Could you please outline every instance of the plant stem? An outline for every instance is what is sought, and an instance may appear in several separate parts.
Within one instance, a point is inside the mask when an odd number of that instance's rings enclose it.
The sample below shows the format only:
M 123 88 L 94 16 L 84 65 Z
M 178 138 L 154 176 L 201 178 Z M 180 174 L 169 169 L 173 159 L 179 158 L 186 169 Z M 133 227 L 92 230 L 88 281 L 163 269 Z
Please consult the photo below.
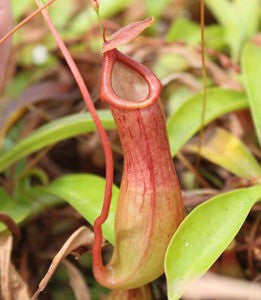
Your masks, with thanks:
M 91 115 L 99 133 L 103 147 L 105 155 L 106 169 L 106 184 L 105 188 L 104 201 L 102 209 L 101 214 L 96 220 L 96 224 L 103 224 L 106 220 L 108 216 L 111 201 L 113 180 L 113 159 L 112 152 L 109 139 L 107 134 L 99 118 L 94 105 L 90 96 L 89 92 L 79 71 L 73 59 L 64 43 L 51 20 L 47 12 L 43 9 L 42 13 L 51 32 L 66 61 L 79 88 L 85 103 Z M 102 242 L 102 232 L 96 232 L 97 239 Z M 35 0 L 35 3 L 40 7 L 39 1 Z
M 27 17 L 16 26 L 2 38 L 0 40 L 0 46 L 3 43 L 19 29 L 22 27 L 35 16 L 43 10 L 48 6 L 54 2 L 56 0 L 49 0 L 45 5 L 41 6 L 39 6 L 39 8 L 30 15 Z
M 203 88 L 203 102 L 202 106 L 201 125 L 200 134 L 199 138 L 198 151 L 196 166 L 197 167 L 199 173 L 200 162 L 201 150 L 203 142 L 204 135 L 205 117 L 206 113 L 207 95 L 207 74 L 206 70 L 205 51 L 205 5 L 204 0 L 201 0 L 200 7 L 200 12 L 201 32 L 201 52 L 202 68 Z

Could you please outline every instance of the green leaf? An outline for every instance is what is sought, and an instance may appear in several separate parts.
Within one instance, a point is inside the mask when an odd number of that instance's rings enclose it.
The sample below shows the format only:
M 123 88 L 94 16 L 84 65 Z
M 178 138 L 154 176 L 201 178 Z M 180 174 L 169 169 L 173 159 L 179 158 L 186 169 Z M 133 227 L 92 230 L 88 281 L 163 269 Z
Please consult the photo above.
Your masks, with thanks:
M 95 24 L 98 24 L 98 21 L 97 16 L 93 8 L 89 5 L 88 7 L 79 14 L 70 22 L 70 26 L 65 30 L 67 31 L 63 34 L 68 37 L 75 37 L 85 33 L 87 31 Z M 102 19 L 105 18 L 109 18 L 116 14 L 120 12 L 129 5 L 131 5 L 132 1 L 126 0 L 100 0 L 100 15 Z
M 201 120 L 203 100 L 203 94 L 200 93 L 193 96 L 183 103 L 168 119 L 167 126 L 172 154 L 175 155 L 184 145 L 201 127 Z M 207 100 L 205 120 L 205 124 L 209 124 L 208 123 L 224 114 L 237 110 L 246 108 L 248 105 L 245 95 L 239 92 L 227 90 L 223 90 L 219 88 L 213 88 L 208 90 L 207 95 Z
M 30 135 L 20 142 L 10 150 L 0 156 L 0 172 L 1 172 L 17 161 L 26 156 L 45 147 L 53 144 L 65 139 L 70 138 L 74 136 L 90 132 L 96 131 L 96 128 L 89 113 L 80 113 L 60 118 L 45 125 L 36 130 Z M 99 110 L 98 113 L 103 125 L 107 129 L 115 129 L 115 124 L 111 114 L 108 110 Z
M 212 24 L 205 27 L 205 41 L 206 47 L 215 49 L 219 51 L 223 52 L 226 48 L 227 43 L 226 42 L 225 32 L 224 27 L 218 24 Z
M 190 44 L 194 44 L 199 42 L 201 38 L 200 30 L 200 26 L 198 24 L 191 21 L 185 18 L 176 18 L 170 26 L 170 28 L 167 34 L 167 40 L 170 41 L 184 41 Z
M 167 111 L 168 111 L 171 116 L 183 103 L 187 101 L 188 98 L 192 97 L 192 95 L 194 95 L 193 91 L 184 85 L 183 85 L 179 87 L 173 87 L 168 88 L 170 89 L 169 93 L 167 90 L 168 95 L 166 95 L 168 103 Z
M 251 112 L 254 122 L 258 138 L 259 143 L 261 146 L 261 87 L 260 83 L 261 73 L 261 47 L 251 43 L 247 43 L 243 50 L 241 63 L 243 72 L 243 76 L 245 85 L 247 91 Z
M 236 175 L 243 178 L 261 177 L 261 168 L 259 164 L 251 153 L 248 149 L 238 138 L 234 136 L 229 132 L 221 128 L 213 128 L 205 134 L 205 138 L 203 144 L 201 148 L 201 156 L 222 167 L 226 169 Z M 191 152 L 198 153 L 198 144 L 195 143 L 186 145 L 186 150 Z
M 159 0 L 161 1 L 155 0 L 150 0 L 145 2 L 146 4 L 146 15 L 148 16 L 152 16 L 156 19 L 158 19 L 171 1 L 172 0 Z
M 12 12 L 14 17 L 16 21 L 25 13 L 25 11 L 33 7 L 34 4 L 33 3 L 31 0 L 25 0 L 21 1 L 17 0 L 11 0 Z
M 165 270 L 167 278 L 168 288 L 168 299 L 172 300 L 176 300 L 180 298 L 188 284 L 202 276 L 210 267 L 227 247 L 231 242 L 241 227 L 251 208 L 261 197 L 261 185 L 248 188 L 239 189 L 215 197 L 194 209 L 184 220 L 174 235 L 168 248 L 165 259 Z
M 56 196 L 49 193 L 44 192 L 41 188 L 42 188 L 42 186 L 38 187 L 39 186 L 34 186 L 25 191 L 24 193 L 28 199 L 30 199 L 32 203 L 32 208 L 29 217 L 33 217 L 38 215 L 44 211 L 48 209 L 59 205 L 64 204 L 65 201 L 59 197 Z
M 10 196 L 9 195 L 5 190 L 4 188 L 0 188 L 0 210 L 1 212 L 6 214 L 12 218 L 16 223 L 19 223 L 23 221 L 28 216 L 31 211 L 31 205 L 29 202 L 22 198 L 18 197 L 18 199 L 15 199 Z M 0 221 L 0 232 L 4 231 L 6 229 L 5 225 L 3 225 Z
M 254 34 L 258 32 L 259 12 L 260 4 L 260 0 L 250 0 L 252 1 L 246 0 L 234 0 L 234 3 L 239 16 L 241 20 L 244 24 L 244 29 L 246 30 L 248 39 L 254 35 Z
M 95 220 L 100 214 L 103 202 L 104 196 L 105 183 L 105 179 L 95 175 L 87 174 L 76 174 L 72 175 L 68 175 L 61 177 L 54 181 L 49 185 L 45 187 L 36 187 L 34 193 L 39 193 L 39 195 L 46 193 L 59 197 L 66 201 L 78 211 L 89 223 L 93 224 Z M 119 193 L 119 189 L 115 186 L 113 186 L 113 193 L 109 216 L 103 226 L 103 234 L 110 243 L 114 244 L 114 224 L 116 204 L 118 199 Z
M 188 69 L 189 65 L 186 59 L 183 57 L 179 55 L 171 53 L 161 53 L 155 62 L 152 67 L 153 72 L 155 73 L 158 78 L 162 79 L 170 74 L 174 73 L 175 72 L 182 72 L 187 69 Z
M 28 69 L 26 72 L 20 71 L 17 75 L 12 78 L 6 88 L 6 91 L 9 98 L 14 98 L 21 94 L 25 89 L 28 85 L 28 84 L 33 77 L 34 76 L 33 72 L 29 72 Z
M 246 29 L 242 23 L 242 21 L 234 4 L 227 0 L 205 0 L 206 5 L 212 13 L 224 27 L 226 32 L 226 38 L 227 42 L 230 47 L 232 52 L 232 56 L 236 62 L 238 60 L 241 47 L 243 41 L 247 38 L 247 34 Z
M 206 5 L 210 9 L 213 14 L 224 27 L 226 31 L 226 39 L 231 49 L 232 53 L 232 57 L 236 60 L 238 59 L 241 45 L 244 39 L 245 31 L 242 27 L 242 23 L 241 23 L 236 11 L 235 12 L 235 7 L 233 3 L 226 0 L 205 0 Z
M 170 26 L 170 28 L 166 36 L 166 41 L 183 41 L 189 44 L 196 44 L 201 42 L 201 34 L 200 25 L 184 17 L 181 17 L 174 20 Z M 206 47 L 213 48 L 218 50 L 222 50 L 226 45 L 225 36 L 225 32 L 223 26 L 217 24 L 213 24 L 205 27 L 205 39 Z
M 51 7 L 49 10 L 49 14 L 51 18 L 55 24 L 58 28 L 61 28 L 65 26 L 68 24 L 75 5 L 72 0 L 57 0 L 53 3 L 52 3 Z

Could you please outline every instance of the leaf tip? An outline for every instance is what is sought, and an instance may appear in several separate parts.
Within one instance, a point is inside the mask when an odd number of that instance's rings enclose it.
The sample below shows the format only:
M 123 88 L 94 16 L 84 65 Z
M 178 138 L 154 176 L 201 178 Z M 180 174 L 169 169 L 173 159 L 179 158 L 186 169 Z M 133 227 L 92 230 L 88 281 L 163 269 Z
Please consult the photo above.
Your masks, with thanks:
M 155 22 L 155 18 L 152 16 L 148 17 L 146 20 L 148 21 L 148 25 L 146 26 L 150 26 Z

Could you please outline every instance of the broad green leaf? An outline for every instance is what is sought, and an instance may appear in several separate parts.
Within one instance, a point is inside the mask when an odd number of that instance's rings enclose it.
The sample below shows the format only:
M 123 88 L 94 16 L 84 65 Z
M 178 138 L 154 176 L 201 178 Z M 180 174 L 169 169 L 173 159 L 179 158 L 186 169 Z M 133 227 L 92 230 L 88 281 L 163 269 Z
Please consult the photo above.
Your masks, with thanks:
M 17 0 L 11 0 L 12 9 L 13 15 L 16 21 L 25 13 L 25 11 L 29 9 L 30 8 L 34 7 L 34 5 L 33 1 L 29 0 L 25 0 L 21 1 Z
M 168 96 L 168 106 L 167 110 L 171 116 L 184 102 L 186 102 L 188 98 L 192 97 L 193 93 L 189 88 L 183 85 L 177 88 L 175 87 L 167 93 L 170 95 Z
M 95 220 L 100 214 L 103 202 L 104 196 L 105 183 L 105 179 L 95 175 L 87 174 L 76 174 L 72 175 L 68 175 L 61 177 L 54 181 L 49 185 L 45 187 L 37 187 L 34 193 L 39 193 L 39 195 L 45 193 L 50 193 L 50 194 L 61 198 L 66 201 L 78 211 L 89 223 L 93 224 Z M 119 195 L 119 189 L 114 185 L 112 199 L 109 216 L 107 220 L 103 226 L 103 234 L 110 243 L 114 244 L 114 224 L 116 203 Z
M 199 25 L 185 18 L 178 18 L 173 21 L 167 34 L 167 40 L 170 41 L 184 41 L 190 44 L 198 43 L 199 42 L 201 38 L 200 29 Z
M 171 1 L 172 0 L 163 0 L 157 1 L 159 0 L 150 0 L 145 2 L 146 4 L 146 15 L 148 16 L 152 16 L 156 19 L 158 19 L 161 15 L 163 12 L 167 7 Z
M 252 1 L 246 0 L 234 0 L 234 3 L 237 11 L 241 20 L 243 20 L 245 29 L 246 29 L 247 35 L 249 38 L 253 36 L 258 30 L 259 16 L 260 0 L 250 0 Z
M 174 73 L 175 72 L 181 72 L 187 69 L 188 69 L 189 65 L 186 59 L 183 57 L 179 55 L 171 53 L 162 53 L 157 59 L 152 67 L 153 72 L 155 73 L 158 78 L 162 79 L 170 74 Z
M 241 66 L 242 64 L 243 75 L 244 81 L 248 96 L 251 112 L 254 122 L 258 138 L 259 143 L 261 146 L 261 87 L 260 83 L 261 73 L 261 47 L 251 43 L 247 43 L 244 48 L 242 55 Z
M 64 203 L 65 201 L 59 197 L 56 196 L 49 193 L 47 193 L 42 190 L 42 186 L 33 186 L 35 187 L 31 187 L 27 190 L 24 193 L 27 198 L 31 200 L 32 206 L 32 208 L 29 217 L 33 217 L 38 215 L 47 209 L 57 206 Z
M 186 18 L 181 17 L 176 19 L 175 19 L 171 25 L 166 37 L 167 41 L 184 41 L 190 44 L 194 44 L 201 43 L 201 35 L 200 24 L 193 22 Z M 218 24 L 211 24 L 213 25 L 206 26 L 204 30 L 205 30 L 205 41 L 206 47 L 213 48 L 213 49 L 222 50 L 225 46 L 227 44 L 225 40 L 225 32 L 223 26 Z
M 7 86 L 6 91 L 9 98 L 13 98 L 18 97 L 18 95 L 24 91 L 30 81 L 33 77 L 34 76 L 33 72 L 29 72 L 28 70 L 25 72 L 20 72 L 15 76 L 13 77 Z
M 205 3 L 206 5 L 211 11 L 221 24 L 226 26 L 233 22 L 233 20 L 236 20 L 236 14 L 234 10 L 233 12 L 234 5 L 231 1 L 225 0 L 205 0 Z
M 240 177 L 246 178 L 257 177 L 261 177 L 261 167 L 254 157 L 248 149 L 238 138 L 234 136 L 229 132 L 221 128 L 214 128 L 206 133 L 204 141 L 201 150 L 201 156 L 222 167 L 226 169 L 236 175 Z M 198 144 L 189 144 L 186 146 L 186 150 L 196 153 L 198 153 Z
M 14 124 L 10 130 L 7 136 L 3 139 L 3 134 L 4 133 L 0 132 L 0 156 L 4 153 L 9 151 L 12 147 L 14 147 L 22 132 L 24 127 L 25 120 L 21 120 L 21 121 Z M 1 128 L 1 130 L 5 128 Z M 1 123 L 3 124 L 2 121 Z
M 21 222 L 30 214 L 31 210 L 31 204 L 24 199 L 21 198 L 15 199 L 8 194 L 5 190 L 4 188 L 0 188 L 0 211 L 10 216 L 16 223 L 20 223 Z M 1 232 L 6 229 L 5 225 L 3 225 L 0 221 L 0 232 Z
M 169 118 L 167 123 L 168 133 L 172 154 L 175 155 L 184 145 L 201 127 L 201 122 L 203 94 L 200 93 L 193 96 L 183 103 Z M 224 114 L 237 110 L 243 109 L 249 106 L 248 105 L 245 94 L 230 90 L 225 90 L 218 88 L 213 88 L 208 90 L 207 95 L 207 100 L 205 120 L 205 124 L 209 124 L 208 123 Z
M 57 0 L 53 3 L 52 3 L 51 7 L 48 11 L 51 18 L 57 27 L 60 28 L 66 26 L 69 22 L 69 20 L 71 16 L 75 5 L 73 1 L 69 0 Z
M 68 116 L 67 116 L 51 122 L 43 126 L 36 130 L 30 135 L 20 142 L 10 150 L 0 156 L 0 173 L 14 163 L 28 155 L 49 145 L 51 145 L 60 141 L 71 137 L 89 132 L 92 132 L 96 130 L 96 128 L 89 113 L 80 113 Z M 99 110 L 98 113 L 103 125 L 107 129 L 115 129 L 115 124 L 111 114 L 108 110 Z
M 253 205 L 261 199 L 261 186 L 254 186 L 252 187 L 235 190 L 215 197 L 200 205 L 191 212 L 184 220 L 174 235 L 167 250 L 165 261 L 165 270 L 167 278 L 168 288 L 168 299 L 173 300 L 179 299 L 189 283 L 190 283 L 201 277 L 211 266 L 228 246 L 231 242 L 239 230 Z
M 206 47 L 218 50 L 223 52 L 225 49 L 227 44 L 226 41 L 225 32 L 224 27 L 218 24 L 212 24 L 205 27 L 205 41 Z
M 245 27 L 239 15 L 233 2 L 226 0 L 205 0 L 206 5 L 212 13 L 224 27 L 226 32 L 226 38 L 227 42 L 230 47 L 232 52 L 232 56 L 236 62 L 238 60 L 241 47 L 242 43 L 247 37 L 247 32 Z

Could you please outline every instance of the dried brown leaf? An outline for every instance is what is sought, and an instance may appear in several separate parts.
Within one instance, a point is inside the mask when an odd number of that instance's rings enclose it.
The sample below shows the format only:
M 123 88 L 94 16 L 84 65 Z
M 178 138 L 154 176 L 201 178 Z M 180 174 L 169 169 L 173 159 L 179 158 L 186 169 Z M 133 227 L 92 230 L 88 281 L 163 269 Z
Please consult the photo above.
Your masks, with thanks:
M 217 85 L 222 86 L 220 87 L 228 88 L 241 91 L 242 89 L 241 85 L 235 81 L 229 76 L 227 72 L 226 72 L 211 60 L 210 59 L 206 59 L 206 67 L 209 73 Z M 181 56 L 185 58 L 190 65 L 194 68 L 200 69 L 202 65 L 201 62 L 201 57 L 200 53 L 197 52 L 190 49 L 183 45 L 170 45 L 172 46 L 161 47 L 159 51 L 159 52 L 164 53 L 174 53 Z
M 148 27 L 152 25 L 154 22 L 154 17 L 150 17 L 146 19 L 141 21 L 132 23 L 122 28 L 114 33 L 109 40 L 105 42 L 102 49 L 103 53 L 116 48 L 117 47 L 127 43 L 131 41 L 137 36 L 144 30 Z
M 30 298 L 28 290 L 28 286 L 26 284 L 22 279 L 18 272 L 17 272 L 15 268 L 11 263 L 10 265 L 10 288 L 12 292 L 12 298 L 16 300 L 16 299 L 29 300 Z
M 10 279 L 10 263 L 12 247 L 13 243 L 13 239 L 12 235 L 8 232 L 4 232 L 0 234 L 0 269 L 1 273 L 0 277 L 1 297 L 1 299 L 7 300 L 11 300 Z
M 8 300 L 21 299 L 26 300 L 30 299 L 27 286 L 22 279 L 11 262 L 11 254 L 13 243 L 13 238 L 11 234 L 7 231 L 0 234 L 0 291 L 1 289 L 0 295 L 0 299 L 4 300 Z
M 78 248 L 82 246 L 85 246 L 92 245 L 93 241 L 93 233 L 87 227 L 83 226 L 73 233 L 60 250 L 54 258 L 46 274 L 40 283 L 38 289 L 34 295 L 32 299 L 32 300 L 37 298 L 41 291 L 43 291 L 46 286 L 57 268 L 61 262 L 67 255 L 71 253 Z
M 246 281 L 242 280 L 235 279 L 213 274 L 214 273 L 208 273 L 195 283 L 190 286 L 184 294 L 184 299 L 194 300 L 214 299 L 227 300 L 231 299 L 236 300 L 236 299 L 241 300 L 261 300 L 261 289 L 260 285 Z
M 83 276 L 80 272 L 72 263 L 65 259 L 64 258 L 63 263 L 67 270 L 70 280 L 70 284 L 74 292 L 74 294 L 76 298 L 76 300 L 90 300 L 91 298 L 90 292 Z

